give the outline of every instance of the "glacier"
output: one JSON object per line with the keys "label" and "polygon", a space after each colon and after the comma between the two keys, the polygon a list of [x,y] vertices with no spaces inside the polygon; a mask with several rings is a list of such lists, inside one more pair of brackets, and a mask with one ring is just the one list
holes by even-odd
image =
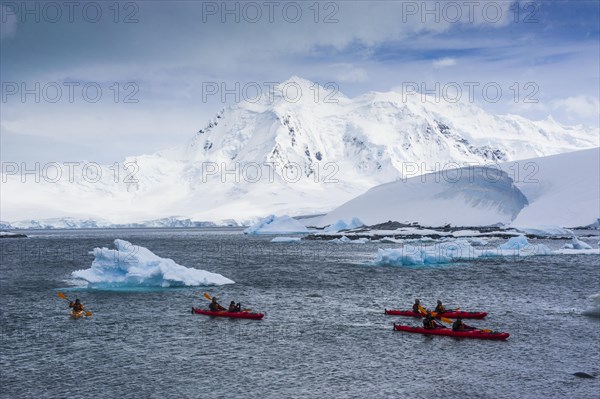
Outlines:
{"label": "glacier", "polygon": [[443,226],[448,224],[456,226],[474,226],[489,225],[511,222],[527,204],[527,199],[514,184],[506,172],[494,169],[493,172],[480,166],[467,169],[460,169],[453,180],[448,180],[439,173],[392,182],[372,188],[366,193],[348,202],[326,215],[319,221],[319,225],[327,225],[341,219],[357,217],[368,225],[373,225],[391,220],[409,224],[415,222],[425,226]]}
{"label": "glacier", "polygon": [[502,224],[526,233],[571,236],[571,232],[564,227],[582,227],[593,225],[600,217],[600,148],[590,149],[515,162],[487,168],[476,166],[454,170],[445,175],[443,171],[412,177],[377,186],[336,208],[318,221],[317,226],[326,226],[339,220],[357,217],[369,225],[384,223],[390,220],[408,224],[417,223],[422,226],[488,226]]}

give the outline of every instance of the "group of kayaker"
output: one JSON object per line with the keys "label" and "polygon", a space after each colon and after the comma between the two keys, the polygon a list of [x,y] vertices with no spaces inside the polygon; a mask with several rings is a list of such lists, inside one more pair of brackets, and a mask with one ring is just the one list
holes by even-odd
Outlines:
{"label": "group of kayaker", "polygon": [[[420,301],[419,299],[415,299],[415,303],[414,303],[412,308],[414,313],[421,313],[426,310],[421,306]],[[443,305],[442,301],[438,299],[434,312],[438,313],[442,313],[446,311],[446,309]]]}
{"label": "group of kayaker", "polygon": [[239,303],[236,304],[235,301],[231,301],[229,305],[228,309],[227,309],[218,303],[218,299],[216,297],[212,297],[211,303],[209,305],[209,310],[212,311],[216,312],[220,311],[237,312],[241,312],[242,310],[241,304]]}
{"label": "group of kayaker", "polygon": [[[419,299],[415,299],[415,303],[414,303],[412,308],[414,313],[423,314],[425,315],[423,321],[423,327],[426,329],[447,328],[436,320],[436,316],[447,311],[443,304],[441,300],[437,300],[437,304],[434,310],[434,313],[431,312],[422,307]],[[473,329],[473,327],[468,326],[462,321],[462,317],[458,315],[452,325],[452,331],[468,331]]]}

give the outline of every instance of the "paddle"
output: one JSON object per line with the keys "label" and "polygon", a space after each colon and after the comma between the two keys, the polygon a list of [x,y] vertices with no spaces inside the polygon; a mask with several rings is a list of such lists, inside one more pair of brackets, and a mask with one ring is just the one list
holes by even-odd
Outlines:
{"label": "paddle", "polygon": [[[436,318],[446,323],[451,323],[454,322],[450,319],[440,316],[438,316],[436,312],[431,312],[431,315]],[[420,305],[419,306],[419,310],[422,314],[426,314],[427,312],[427,310]]]}
{"label": "paddle", "polygon": [[[60,298],[70,302],[70,301],[64,293],[60,292],[58,292],[58,295]],[[91,317],[93,315],[91,311],[85,310],[85,314],[87,317]]]}
{"label": "paddle", "polygon": [[[447,323],[452,323],[452,320],[442,317],[438,317],[438,320],[440,321],[436,322],[444,328],[448,328],[448,327],[440,322],[441,321],[443,321]],[[426,315],[427,314],[427,310],[420,305],[419,306],[419,310],[422,314]],[[436,317],[436,313],[434,312],[430,312],[432,316]]]}
{"label": "paddle", "polygon": [[435,312],[431,312],[432,316],[433,316],[438,319],[445,322],[446,323],[451,323],[454,322],[450,319],[445,317],[440,316]]}
{"label": "paddle", "polygon": [[[212,298],[210,294],[206,293],[204,293],[203,296],[206,299],[212,301],[213,298]],[[246,308],[240,311],[245,312],[250,312],[251,310],[252,309]]]}

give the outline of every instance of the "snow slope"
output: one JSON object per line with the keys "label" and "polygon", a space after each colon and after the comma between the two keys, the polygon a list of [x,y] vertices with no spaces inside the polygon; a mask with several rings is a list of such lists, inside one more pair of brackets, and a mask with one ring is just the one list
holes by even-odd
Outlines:
{"label": "snow slope", "polygon": [[[472,104],[438,102],[418,95],[405,97],[401,92],[370,92],[352,99],[300,78],[293,77],[276,88],[273,98],[264,97],[257,101],[241,103],[222,110],[186,143],[154,154],[128,157],[120,166],[121,174],[115,177],[114,167],[102,166],[100,180],[84,178],[80,167],[76,169],[74,179],[68,180],[63,167],[63,177],[54,183],[42,178],[38,183],[30,175],[24,184],[19,174],[4,173],[1,198],[2,218],[8,221],[51,218],[108,219],[111,223],[124,224],[179,215],[185,218],[219,223],[226,218],[247,224],[269,214],[307,215],[327,212],[374,186],[408,175],[422,174],[436,164],[461,166],[467,162],[480,164],[529,158],[599,146],[598,129],[563,126],[551,119],[535,122],[513,115],[492,115]],[[288,87],[293,87],[302,94],[290,99]]]}
{"label": "snow slope", "polygon": [[519,180],[516,184],[528,199],[529,205],[523,209],[511,225],[517,227],[531,227],[543,224],[551,224],[566,227],[576,227],[587,226],[596,222],[600,217],[600,148],[586,150],[518,162],[521,172],[527,167],[527,172],[520,175]]}
{"label": "snow slope", "polygon": [[342,219],[357,217],[369,225],[385,222],[389,220],[408,223],[416,222],[426,226],[440,226],[448,224],[456,226],[482,226],[500,223],[525,228],[552,225],[567,227],[587,226],[597,221],[600,216],[600,148],[580,151],[503,164],[498,168],[469,167],[451,171],[434,173],[377,186],[337,208],[322,218],[317,225],[324,226]]}
{"label": "snow slope", "polygon": [[499,170],[480,167],[473,167],[466,169],[458,169],[452,172],[452,176],[440,172],[398,181],[374,187],[366,193],[346,203],[322,218],[319,225],[326,225],[341,219],[357,217],[368,225],[382,223],[390,220],[405,223],[417,222],[426,226],[442,226],[448,224],[455,226],[479,226],[511,222],[527,204],[527,200],[515,186],[506,172]]}

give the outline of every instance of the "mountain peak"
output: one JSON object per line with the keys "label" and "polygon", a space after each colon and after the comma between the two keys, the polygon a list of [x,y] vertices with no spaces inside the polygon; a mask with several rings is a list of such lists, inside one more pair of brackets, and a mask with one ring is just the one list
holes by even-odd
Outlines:
{"label": "mountain peak", "polygon": [[277,86],[281,86],[293,84],[299,85],[300,87],[305,88],[303,87],[309,88],[317,84],[317,83],[313,82],[313,81],[302,78],[296,75],[294,75],[282,82]]}

